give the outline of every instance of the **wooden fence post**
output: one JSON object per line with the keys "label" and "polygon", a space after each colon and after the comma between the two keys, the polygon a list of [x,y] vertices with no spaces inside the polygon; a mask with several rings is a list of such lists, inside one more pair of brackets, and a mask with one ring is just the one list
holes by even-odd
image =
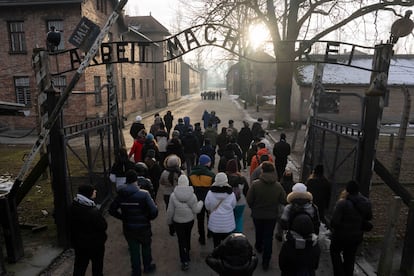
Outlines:
{"label": "wooden fence post", "polygon": [[394,248],[396,237],[396,225],[399,217],[399,213],[401,209],[402,201],[400,197],[394,195],[394,199],[391,206],[389,210],[387,227],[384,238],[379,262],[378,267],[378,276],[387,276],[391,275],[392,269],[392,265],[394,253],[393,246]]}

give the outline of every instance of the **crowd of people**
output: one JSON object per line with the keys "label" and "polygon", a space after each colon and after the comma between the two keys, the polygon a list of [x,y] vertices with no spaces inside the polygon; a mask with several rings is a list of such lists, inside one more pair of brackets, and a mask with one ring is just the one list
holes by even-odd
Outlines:
{"label": "crowd of people", "polygon": [[[183,271],[190,269],[191,249],[191,235],[196,219],[199,245],[204,246],[208,238],[212,238],[214,250],[206,259],[207,264],[220,275],[252,275],[259,261],[259,253],[263,270],[269,270],[274,237],[281,245],[279,267],[283,275],[315,275],[319,262],[320,250],[318,236],[321,222],[332,231],[330,251],[335,276],[349,276],[353,274],[356,251],[362,240],[366,225],[372,217],[370,202],[358,192],[358,183],[350,180],[336,204],[331,217],[326,218],[332,195],[332,185],[325,175],[323,164],[318,164],[305,183],[294,183],[293,172],[287,169],[288,157],[292,151],[284,133],[280,133],[280,140],[272,146],[266,135],[261,117],[250,126],[249,122],[243,121],[243,126],[239,131],[232,120],[218,130],[222,123],[215,111],[204,110],[199,122],[193,123],[190,117],[178,118],[177,123],[173,128],[174,118],[170,110],[162,117],[157,113],[151,126],[143,125],[141,116],[137,116],[130,129],[130,133],[134,140],[129,151],[120,148],[110,172],[110,178],[116,188],[117,194],[109,208],[109,214],[123,222],[123,233],[128,244],[133,276],[156,271],[151,252],[151,223],[161,211],[156,203],[160,193],[165,205],[169,235],[178,237],[178,258]],[[98,211],[93,200],[96,193],[93,187],[82,185],[75,199],[72,210],[73,243],[76,257],[74,275],[84,275],[88,262],[92,261],[93,275],[102,275],[106,225],[105,220]],[[244,213],[247,205],[250,209],[255,232],[253,247],[244,234]]]}

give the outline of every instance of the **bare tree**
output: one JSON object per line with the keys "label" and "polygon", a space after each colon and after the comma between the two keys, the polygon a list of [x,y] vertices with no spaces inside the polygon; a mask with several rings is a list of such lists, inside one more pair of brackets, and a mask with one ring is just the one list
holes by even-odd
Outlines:
{"label": "bare tree", "polygon": [[[291,61],[303,54],[304,49],[295,49],[294,40],[309,40],[311,44],[325,37],[338,29],[345,28],[358,21],[363,27],[370,22],[376,35],[378,35],[376,19],[379,11],[389,12],[399,16],[402,8],[414,5],[414,0],[281,0],[200,0],[191,1],[194,23],[215,23],[228,24],[243,33],[249,24],[259,21],[266,25],[269,30],[274,53],[277,64],[276,89],[277,103],[275,113],[275,121],[278,126],[290,127],[290,104],[293,72],[295,68]],[[351,28],[356,32],[366,31],[359,26]],[[323,24],[322,28],[317,28],[317,20],[321,20]]]}

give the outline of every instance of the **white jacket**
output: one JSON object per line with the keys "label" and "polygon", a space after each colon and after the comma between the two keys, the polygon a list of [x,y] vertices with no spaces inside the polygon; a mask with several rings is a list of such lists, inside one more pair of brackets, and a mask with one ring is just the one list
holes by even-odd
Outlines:
{"label": "white jacket", "polygon": [[194,192],[193,186],[189,186],[179,185],[174,188],[174,192],[170,196],[167,212],[167,223],[170,224],[173,222],[180,223],[185,223],[194,220],[195,214],[199,213],[203,206],[203,201],[197,201],[197,198]]}
{"label": "white jacket", "polygon": [[207,210],[211,212],[209,217],[208,224],[208,229],[215,233],[228,233],[232,232],[235,228],[235,220],[233,210],[236,205],[236,198],[233,192],[232,194],[225,193],[220,193],[216,192],[208,191],[204,203]]}

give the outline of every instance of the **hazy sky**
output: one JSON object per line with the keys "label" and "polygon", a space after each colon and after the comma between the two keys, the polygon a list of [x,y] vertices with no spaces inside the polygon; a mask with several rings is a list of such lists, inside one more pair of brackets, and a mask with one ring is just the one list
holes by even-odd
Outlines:
{"label": "hazy sky", "polygon": [[126,6],[126,10],[128,14],[138,16],[145,16],[151,14],[158,21],[168,28],[170,27],[174,17],[175,17],[175,11],[178,5],[178,1],[174,0],[129,0]]}

